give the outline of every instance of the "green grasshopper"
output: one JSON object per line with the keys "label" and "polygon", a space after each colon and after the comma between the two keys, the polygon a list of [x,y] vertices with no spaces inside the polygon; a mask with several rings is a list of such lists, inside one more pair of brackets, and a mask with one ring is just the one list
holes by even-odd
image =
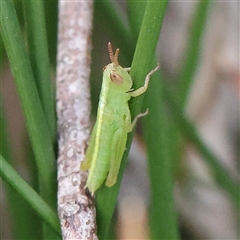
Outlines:
{"label": "green grasshopper", "polygon": [[131,97],[136,97],[142,94],[147,90],[150,77],[159,67],[158,66],[146,75],[144,86],[134,91],[132,88],[132,80],[129,74],[130,68],[123,68],[119,65],[118,60],[119,49],[117,49],[114,55],[111,44],[109,41],[108,46],[108,50],[111,63],[104,67],[103,72],[103,80],[97,114],[97,119],[92,131],[88,149],[87,150],[86,155],[81,165],[82,170],[89,170],[89,173],[86,186],[92,194],[102,185],[106,178],[105,184],[109,187],[113,186],[116,183],[119,170],[127,139],[127,134],[132,131],[137,121],[137,119],[148,114],[148,109],[145,113],[141,113],[136,116],[132,123],[128,102]]}

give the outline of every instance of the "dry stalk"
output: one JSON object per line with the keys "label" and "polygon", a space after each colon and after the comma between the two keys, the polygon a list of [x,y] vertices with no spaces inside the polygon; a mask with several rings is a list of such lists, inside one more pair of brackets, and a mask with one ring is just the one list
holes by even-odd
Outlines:
{"label": "dry stalk", "polygon": [[58,127],[59,138],[58,169],[58,213],[60,219],[63,239],[97,239],[95,217],[95,209],[90,196],[86,195],[84,188],[86,180],[86,174],[80,171],[80,163],[84,156],[85,147],[89,137],[90,127],[89,121],[90,111],[90,99],[89,86],[90,64],[91,40],[92,23],[93,1],[59,1],[59,21],[58,44],[57,69],[57,78],[56,82],[57,94],[57,105]]}

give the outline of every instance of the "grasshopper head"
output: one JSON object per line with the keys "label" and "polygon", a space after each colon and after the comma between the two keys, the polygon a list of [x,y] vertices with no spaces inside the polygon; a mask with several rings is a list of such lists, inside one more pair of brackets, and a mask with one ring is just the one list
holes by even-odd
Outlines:
{"label": "grasshopper head", "polygon": [[116,49],[115,54],[113,52],[111,43],[109,41],[108,46],[108,50],[110,59],[112,63],[107,66],[111,65],[110,78],[111,80],[114,84],[119,85],[119,89],[121,86],[121,89],[128,91],[129,91],[132,86],[132,81],[131,77],[126,70],[122,68],[119,64],[118,60],[119,48]]}

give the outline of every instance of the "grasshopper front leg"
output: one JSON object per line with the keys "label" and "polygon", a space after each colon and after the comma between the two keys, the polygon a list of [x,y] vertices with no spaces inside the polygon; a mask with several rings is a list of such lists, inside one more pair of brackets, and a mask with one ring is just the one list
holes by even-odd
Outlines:
{"label": "grasshopper front leg", "polygon": [[154,69],[148,73],[145,79],[145,82],[143,87],[141,87],[138,89],[132,92],[129,92],[130,96],[132,97],[136,97],[142,94],[147,90],[150,78],[152,74],[158,70],[160,66],[158,65],[160,64],[158,64],[155,69]]}

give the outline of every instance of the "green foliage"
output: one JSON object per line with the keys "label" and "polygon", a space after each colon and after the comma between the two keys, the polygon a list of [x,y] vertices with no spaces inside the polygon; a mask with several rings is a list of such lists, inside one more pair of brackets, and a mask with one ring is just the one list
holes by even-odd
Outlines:
{"label": "green foliage", "polygon": [[24,198],[35,210],[51,227],[54,230],[60,235],[60,227],[58,219],[56,212],[52,210],[46,202],[29,186],[7,162],[0,154],[0,163],[1,167],[0,170],[0,174],[4,180]]}

